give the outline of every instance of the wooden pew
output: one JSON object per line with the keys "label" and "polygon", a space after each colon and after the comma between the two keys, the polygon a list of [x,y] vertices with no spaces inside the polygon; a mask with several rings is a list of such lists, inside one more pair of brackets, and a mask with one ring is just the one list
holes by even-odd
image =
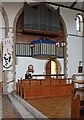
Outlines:
{"label": "wooden pew", "polygon": [[[21,86],[20,88],[21,90],[20,97],[21,95],[24,99],[33,98],[44,97],[59,96],[71,95],[71,92],[73,88],[73,84],[67,84],[64,82],[62,81],[64,80],[59,79],[59,83],[57,79],[57,84],[55,80],[52,80],[50,83],[48,80],[48,82],[45,80],[38,81],[40,83],[38,84],[34,83],[37,81],[32,80],[31,79],[31,84],[29,85],[26,84]],[[55,81],[56,84],[54,84]]]}
{"label": "wooden pew", "polygon": [[25,99],[32,98],[44,97],[59,96],[71,95],[71,91],[73,88],[73,83],[71,84],[66,84],[66,79],[44,79],[36,80],[38,79],[27,80],[23,79],[25,80],[18,80],[18,83],[16,85],[16,93],[21,96],[21,97]]}
{"label": "wooden pew", "polygon": [[48,97],[63,96],[70,96],[71,94],[71,92],[73,88],[73,84],[63,84],[65,85],[59,84],[61,85],[46,85],[32,86],[24,86],[23,89],[23,98],[26,100],[31,98],[35,98]]}
{"label": "wooden pew", "polygon": [[18,82],[16,84],[16,94],[17,94],[22,97],[23,91],[23,87],[25,87],[26,85],[26,87],[30,85],[31,86],[37,85],[41,85],[41,81],[43,80],[38,80],[34,79],[30,80],[31,79],[23,79],[19,80],[18,78]]}
{"label": "wooden pew", "polygon": [[[84,119],[84,104],[80,104],[83,103],[84,103],[84,99],[83,98],[81,99],[80,95],[77,95],[75,91],[73,95],[72,94],[71,107],[71,118],[82,118],[82,116]],[[82,115],[81,113],[83,112],[83,116]],[[81,107],[81,105],[82,105],[82,106]]]}
{"label": "wooden pew", "polygon": [[22,80],[23,79],[19,80],[18,81],[16,84],[16,93],[21,96],[21,90],[23,86],[25,86],[32,85],[30,86],[39,85],[55,85],[66,84],[66,79],[30,79],[32,80],[28,79],[24,79]]}
{"label": "wooden pew", "polygon": [[18,78],[18,82],[16,84],[16,94],[20,95],[21,97],[21,89],[24,85],[28,85],[26,86],[30,85],[30,81],[26,79],[21,80],[23,79],[19,80]]}
{"label": "wooden pew", "polygon": [[80,96],[78,95],[76,96],[72,96],[71,105],[71,118],[79,118],[80,116]]}

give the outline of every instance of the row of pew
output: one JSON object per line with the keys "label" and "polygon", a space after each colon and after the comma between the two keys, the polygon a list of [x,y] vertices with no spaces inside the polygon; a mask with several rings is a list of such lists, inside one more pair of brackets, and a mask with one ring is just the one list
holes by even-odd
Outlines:
{"label": "row of pew", "polygon": [[36,98],[48,97],[57,96],[71,96],[71,118],[80,118],[81,113],[82,113],[81,111],[83,110],[83,115],[84,113],[84,103],[81,107],[81,102],[80,95],[77,95],[75,90],[74,88],[74,84],[72,80],[72,82],[67,84],[66,81],[65,77],[64,79],[40,79],[41,80],[37,79],[24,79],[18,80],[18,82],[16,84],[16,93],[24,99],[26,100]]}
{"label": "row of pew", "polygon": [[[83,120],[84,118],[84,98],[81,99],[80,95],[76,94],[76,91],[75,94],[72,95],[71,106],[71,118],[79,118]],[[74,88],[74,90],[75,90],[75,89]]]}
{"label": "row of pew", "polygon": [[63,79],[47,79],[49,80],[45,79],[39,79],[41,80],[37,79],[30,79],[32,80],[27,79],[19,80],[18,81],[16,84],[16,93],[22,97],[22,98],[26,100],[32,98],[39,98],[44,97],[59,96],[64,96],[71,95],[71,92],[73,88],[73,83],[68,84],[67,85],[66,80],[65,78]]}

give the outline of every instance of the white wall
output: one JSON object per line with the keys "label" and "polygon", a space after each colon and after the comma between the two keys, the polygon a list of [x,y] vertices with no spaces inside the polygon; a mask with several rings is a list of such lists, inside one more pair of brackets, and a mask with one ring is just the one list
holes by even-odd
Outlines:
{"label": "white wall", "polygon": [[76,26],[75,19],[77,14],[82,12],[72,10],[70,9],[65,8],[61,8],[61,15],[64,20],[65,24],[66,24],[67,32],[67,36],[66,37],[68,45],[67,44],[68,51],[67,49],[68,58],[67,56],[68,62],[67,66],[68,70],[67,73],[68,77],[71,77],[74,73],[78,73],[78,64],[81,59],[82,61],[82,37],[77,37],[76,34]]}
{"label": "white wall", "polygon": [[66,25],[67,30],[67,34],[71,34],[76,35],[76,21],[75,23],[76,16],[78,13],[82,13],[81,14],[83,13],[78,11],[65,8],[61,8],[60,11],[60,13]]}
{"label": "white wall", "polygon": [[78,73],[78,67],[79,61],[83,60],[82,59],[82,38],[78,37],[70,36],[67,37],[68,43],[68,76],[72,76],[72,74]]}
{"label": "white wall", "polygon": [[65,59],[61,58],[56,59],[60,62],[61,68],[61,74],[64,74],[64,60]]}
{"label": "white wall", "polygon": [[[41,74],[45,74],[45,65],[46,67],[47,60],[36,59],[31,57],[17,57],[16,60],[17,58],[16,72],[16,80],[21,79],[22,76],[23,80],[25,78],[25,74],[28,66],[31,64],[34,66],[34,73],[32,74],[38,74],[36,75]],[[58,59],[60,62],[61,66],[63,66],[63,63],[64,60],[62,59]],[[63,67],[62,68],[62,69],[61,73],[65,73],[63,71]],[[38,79],[43,78],[45,77],[38,77]],[[34,78],[35,78],[35,77],[34,76]]]}
{"label": "white wall", "polygon": [[[34,67],[34,73],[32,74],[45,74],[45,66],[46,60],[41,60],[29,57],[18,57],[17,59],[16,72],[16,80],[22,78],[20,77],[25,78],[25,74],[27,69],[30,64],[32,64]],[[41,78],[43,78],[42,76]]]}

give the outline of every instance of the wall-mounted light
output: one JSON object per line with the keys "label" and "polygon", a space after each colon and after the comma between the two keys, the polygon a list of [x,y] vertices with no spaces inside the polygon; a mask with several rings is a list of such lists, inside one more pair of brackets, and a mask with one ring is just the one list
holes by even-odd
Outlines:
{"label": "wall-mounted light", "polygon": [[65,46],[65,42],[57,42],[56,45],[57,47],[61,47]]}
{"label": "wall-mounted light", "polygon": [[32,48],[36,46],[34,44],[30,44],[30,48]]}

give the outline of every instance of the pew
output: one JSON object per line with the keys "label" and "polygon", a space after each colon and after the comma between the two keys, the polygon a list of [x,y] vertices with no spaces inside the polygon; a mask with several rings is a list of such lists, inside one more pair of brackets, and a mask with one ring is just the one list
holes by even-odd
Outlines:
{"label": "pew", "polygon": [[20,96],[26,100],[26,99],[35,98],[47,97],[58,96],[64,96],[71,95],[71,92],[73,88],[73,83],[69,84],[66,84],[66,80],[65,78],[63,79],[47,79],[49,80],[45,79],[41,79],[37,80],[38,79],[27,80],[23,79],[25,80],[19,80],[17,84],[15,85],[17,86],[16,89],[16,93],[20,95]]}
{"label": "pew", "polygon": [[71,118],[79,118],[80,116],[80,96],[78,95],[76,96],[72,96],[71,105]]}
{"label": "pew", "polygon": [[49,85],[43,86],[45,85],[37,86],[29,86],[25,87],[27,86],[23,87],[23,98],[26,100],[31,98],[35,98],[48,97],[63,96],[67,96],[71,95],[71,90],[73,89],[73,85],[67,84],[69,85],[64,84],[66,85],[59,85],[61,86],[57,85]]}
{"label": "pew", "polygon": [[21,96],[23,86],[27,86],[31,85],[31,84],[30,80],[25,79],[21,79],[19,80],[18,78],[18,82],[16,84],[16,94],[20,95]]}
{"label": "pew", "polygon": [[84,118],[84,86],[83,88],[84,84],[84,79],[83,81],[84,74],[80,73],[82,74],[75,74],[72,76],[72,80],[74,85],[74,89],[75,93],[71,96],[74,96],[72,97],[71,110],[71,117],[74,118],[81,118],[82,116],[82,112],[83,114],[83,120]]}
{"label": "pew", "polygon": [[[73,96],[72,94],[71,107],[71,118],[82,118],[83,117],[84,118],[84,98],[81,98],[80,95],[76,94],[76,92],[74,92]],[[83,104],[81,104],[82,102]]]}
{"label": "pew", "polygon": [[24,85],[52,85],[50,84],[54,85],[58,85],[63,83],[66,84],[66,79],[47,79],[49,80],[45,79],[31,79],[33,80],[29,79],[21,79],[19,80],[18,78],[18,82],[16,84],[16,93],[19,94],[20,90],[20,88]]}

